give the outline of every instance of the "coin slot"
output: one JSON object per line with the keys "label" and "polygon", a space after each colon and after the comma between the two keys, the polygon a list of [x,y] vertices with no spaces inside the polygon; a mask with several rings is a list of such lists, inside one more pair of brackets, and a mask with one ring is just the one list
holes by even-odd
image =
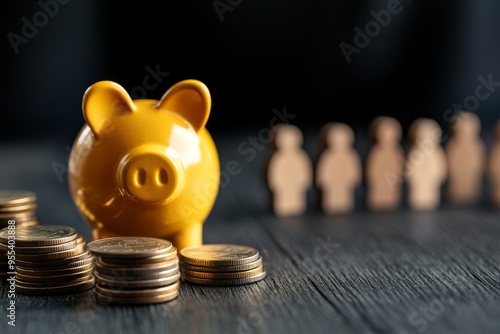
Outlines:
{"label": "coin slot", "polygon": [[146,183],[146,170],[139,168],[137,171],[136,180],[136,184],[139,186],[144,186]]}
{"label": "coin slot", "polygon": [[164,169],[159,169],[158,171],[157,178],[158,184],[162,185],[166,185],[168,182],[168,175],[166,170]]}

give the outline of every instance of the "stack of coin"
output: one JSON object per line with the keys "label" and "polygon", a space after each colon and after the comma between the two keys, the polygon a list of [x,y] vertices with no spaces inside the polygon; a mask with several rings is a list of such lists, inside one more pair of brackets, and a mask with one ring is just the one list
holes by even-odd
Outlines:
{"label": "stack of coin", "polygon": [[16,226],[19,227],[38,224],[36,213],[37,204],[36,203],[36,194],[30,191],[20,190],[0,190],[0,228],[7,227],[9,221],[15,221]]}
{"label": "stack of coin", "polygon": [[112,237],[93,241],[88,244],[89,250],[98,257],[95,268],[96,286],[96,299],[102,303],[127,304],[149,304],[166,302],[176,298],[178,294],[180,277],[177,253],[177,249],[169,241],[155,238],[143,237]]}
{"label": "stack of coin", "polygon": [[207,244],[207,245],[187,247],[180,251],[179,257],[182,280],[189,282],[204,285],[216,285],[223,286],[247,284],[259,281],[265,278],[266,272],[263,267],[262,258],[257,250],[251,247],[239,245],[223,244]]}
{"label": "stack of coin", "polygon": [[88,252],[84,239],[72,227],[52,225],[34,225],[15,228],[15,240],[9,239],[9,233],[12,229],[5,228],[0,231],[0,248],[5,250],[13,248],[15,252],[15,266],[16,292],[23,294],[36,295],[54,295],[81,292],[92,288],[96,282],[93,275],[94,257]]}
{"label": "stack of coin", "polygon": [[[36,209],[36,194],[30,191],[20,190],[0,190],[0,229],[8,226],[9,224],[18,227],[39,224],[35,213]],[[0,250],[0,276],[5,276],[9,270],[7,266],[7,252],[3,250]]]}

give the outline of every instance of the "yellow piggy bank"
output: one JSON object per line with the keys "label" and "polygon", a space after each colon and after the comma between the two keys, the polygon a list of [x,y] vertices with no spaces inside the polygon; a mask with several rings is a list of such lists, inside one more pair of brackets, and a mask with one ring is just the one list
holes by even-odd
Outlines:
{"label": "yellow piggy bank", "polygon": [[83,97],[82,109],[86,123],[75,140],[70,156],[68,172],[70,192],[78,209],[91,226],[93,240],[115,236],[145,236],[169,239],[179,250],[185,247],[202,244],[202,227],[213,206],[218,193],[220,172],[218,154],[212,138],[205,127],[211,108],[210,92],[202,82],[195,80],[184,80],[172,86],[159,101],[148,99],[132,100],[123,87],[111,81],[97,82],[87,89]]}

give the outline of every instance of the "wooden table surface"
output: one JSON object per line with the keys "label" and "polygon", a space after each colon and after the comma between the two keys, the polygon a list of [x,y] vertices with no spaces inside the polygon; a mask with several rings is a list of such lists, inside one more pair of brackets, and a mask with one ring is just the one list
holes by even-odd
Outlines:
{"label": "wooden table surface", "polygon": [[[204,232],[204,243],[232,243],[253,246],[261,252],[268,275],[262,282],[234,287],[209,287],[182,283],[179,298],[164,304],[140,306],[111,306],[96,303],[93,290],[74,295],[43,297],[16,295],[16,327],[7,325],[7,286],[4,281],[1,288],[0,333],[222,333],[500,333],[500,212],[484,203],[477,208],[465,209],[452,208],[445,205],[433,212],[412,212],[405,207],[395,213],[373,213],[366,211],[361,203],[362,190],[357,191],[358,206],[355,212],[347,215],[325,216],[314,207],[314,190],[309,195],[309,210],[304,216],[292,218],[275,218],[267,210],[267,193],[264,187],[262,169],[266,151],[259,151],[251,162],[238,153],[238,144],[247,139],[246,135],[215,138],[220,151],[222,166],[229,160],[238,160],[243,171],[231,179],[220,191],[213,211],[206,222]],[[71,142],[57,141],[35,142],[0,142],[0,189],[16,188],[31,189],[37,193],[39,206],[37,211],[41,224],[57,224],[73,226],[88,239],[91,231],[79,215],[70,199],[64,167]]]}

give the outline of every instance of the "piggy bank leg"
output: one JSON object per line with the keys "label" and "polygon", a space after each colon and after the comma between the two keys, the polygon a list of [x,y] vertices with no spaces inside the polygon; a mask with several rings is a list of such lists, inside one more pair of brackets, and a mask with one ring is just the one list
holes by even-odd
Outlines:
{"label": "piggy bank leg", "polygon": [[202,235],[203,229],[203,223],[192,223],[181,230],[175,234],[171,235],[167,239],[172,242],[175,247],[177,247],[177,252],[184,248],[191,246],[198,246],[203,244],[203,239]]}

